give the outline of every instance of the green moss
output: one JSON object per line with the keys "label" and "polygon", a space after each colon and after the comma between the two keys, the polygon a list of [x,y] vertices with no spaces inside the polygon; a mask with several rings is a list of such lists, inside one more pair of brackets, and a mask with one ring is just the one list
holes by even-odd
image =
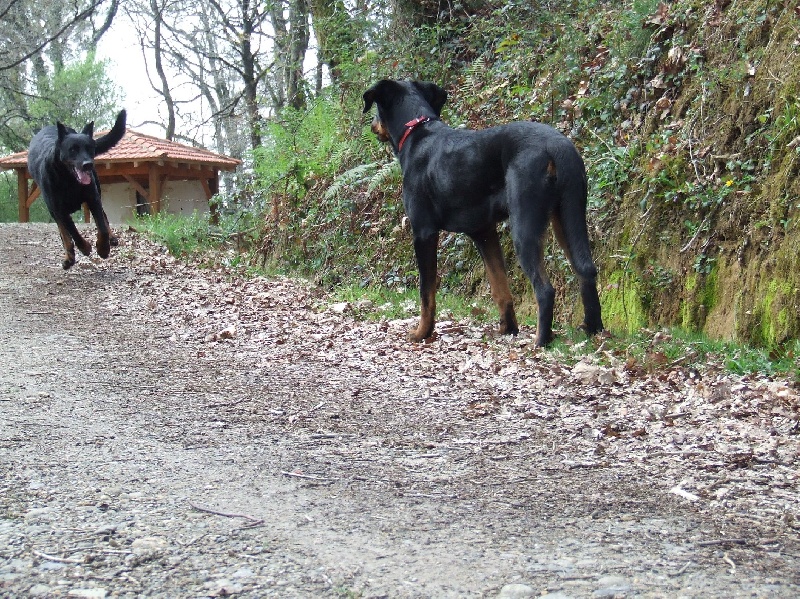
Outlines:
{"label": "green moss", "polygon": [[797,312],[795,306],[797,290],[791,281],[779,281],[772,278],[766,285],[762,299],[754,312],[757,342],[766,347],[777,347],[792,337],[794,330],[797,326]]}
{"label": "green moss", "polygon": [[610,274],[607,285],[603,289],[600,297],[604,323],[609,329],[622,329],[630,333],[635,331],[647,324],[647,318],[641,303],[640,283],[632,277],[632,273],[625,271],[615,271]]}
{"label": "green moss", "polygon": [[692,331],[696,330],[696,304],[693,299],[696,290],[698,286],[698,277],[697,273],[693,273],[687,276],[685,283],[685,291],[684,298],[681,302],[681,327],[687,330]]}

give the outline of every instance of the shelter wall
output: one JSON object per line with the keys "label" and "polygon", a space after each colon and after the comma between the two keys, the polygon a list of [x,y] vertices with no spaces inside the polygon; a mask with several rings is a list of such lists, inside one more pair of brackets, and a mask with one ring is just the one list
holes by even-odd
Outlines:
{"label": "shelter wall", "polygon": [[[166,213],[191,215],[194,211],[201,213],[209,213],[209,207],[202,184],[198,181],[167,181],[164,187],[162,199],[161,211]],[[111,224],[123,224],[133,219],[136,214],[136,191],[130,183],[113,183],[101,185],[102,200],[107,216]]]}

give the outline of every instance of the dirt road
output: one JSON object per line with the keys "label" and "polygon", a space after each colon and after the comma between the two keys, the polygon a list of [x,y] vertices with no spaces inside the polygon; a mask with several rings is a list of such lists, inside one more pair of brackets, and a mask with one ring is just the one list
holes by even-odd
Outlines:
{"label": "dirt road", "polygon": [[791,383],[726,375],[711,365],[699,371],[671,363],[649,373],[599,347],[594,361],[532,350],[531,330],[515,339],[492,339],[491,330],[463,323],[439,323],[437,341],[421,346],[405,342],[406,321],[357,322],[350,306],[333,304],[314,288],[286,280],[246,279],[229,270],[182,264],[130,232],[107,261],[82,257],[72,271],[62,272],[59,236],[53,225],[0,225],[0,597],[539,597],[800,597],[799,394]]}

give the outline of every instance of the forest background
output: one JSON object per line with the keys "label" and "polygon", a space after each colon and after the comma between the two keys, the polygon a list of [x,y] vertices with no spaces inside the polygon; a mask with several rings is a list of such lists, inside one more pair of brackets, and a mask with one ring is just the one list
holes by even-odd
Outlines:
{"label": "forest background", "polygon": [[[58,5],[27,0],[0,0],[0,154],[24,149],[36,129],[57,119],[76,126],[93,119],[100,128],[111,123],[123,100],[94,51],[115,20],[125,20],[136,32],[163,118],[157,123],[166,138],[203,145],[244,160],[244,168],[225,181],[225,191],[213,200],[223,217],[217,226],[199,217],[172,230],[179,238],[231,244],[229,263],[306,276],[323,286],[354,298],[391,292],[415,298],[416,274],[409,229],[402,210],[400,170],[389,149],[375,140],[363,113],[362,92],[379,78],[414,78],[438,82],[450,93],[442,118],[451,125],[482,128],[513,120],[540,120],[571,137],[582,153],[590,176],[589,220],[606,326],[623,333],[670,326],[763,347],[774,355],[796,357],[800,330],[800,59],[800,8],[795,0],[488,1],[332,0],[131,0],[82,0]],[[440,296],[455,294],[489,311],[488,288],[477,252],[462,235],[443,235],[440,245]],[[558,291],[556,320],[566,327],[581,320],[575,281],[560,250],[553,243],[547,263]],[[502,226],[513,289],[523,316],[534,322],[536,303]],[[15,179],[0,175],[0,220],[16,221]]]}

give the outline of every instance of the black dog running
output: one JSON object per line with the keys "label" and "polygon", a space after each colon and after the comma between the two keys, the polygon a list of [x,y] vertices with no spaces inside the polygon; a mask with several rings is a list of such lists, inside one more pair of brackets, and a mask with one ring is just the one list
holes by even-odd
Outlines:
{"label": "black dog running", "polygon": [[70,216],[86,203],[98,229],[96,245],[98,254],[103,258],[108,258],[111,245],[116,245],[116,239],[111,236],[108,220],[102,206],[100,186],[94,166],[94,157],[107,151],[116,145],[124,136],[126,127],[126,112],[121,110],[112,129],[106,135],[93,139],[94,122],[87,123],[80,133],[59,123],[45,127],[35,135],[30,144],[28,155],[28,170],[39,188],[49,212],[57,224],[66,254],[62,264],[65,270],[75,264],[75,245],[85,255],[91,254],[91,244],[82,237]]}

